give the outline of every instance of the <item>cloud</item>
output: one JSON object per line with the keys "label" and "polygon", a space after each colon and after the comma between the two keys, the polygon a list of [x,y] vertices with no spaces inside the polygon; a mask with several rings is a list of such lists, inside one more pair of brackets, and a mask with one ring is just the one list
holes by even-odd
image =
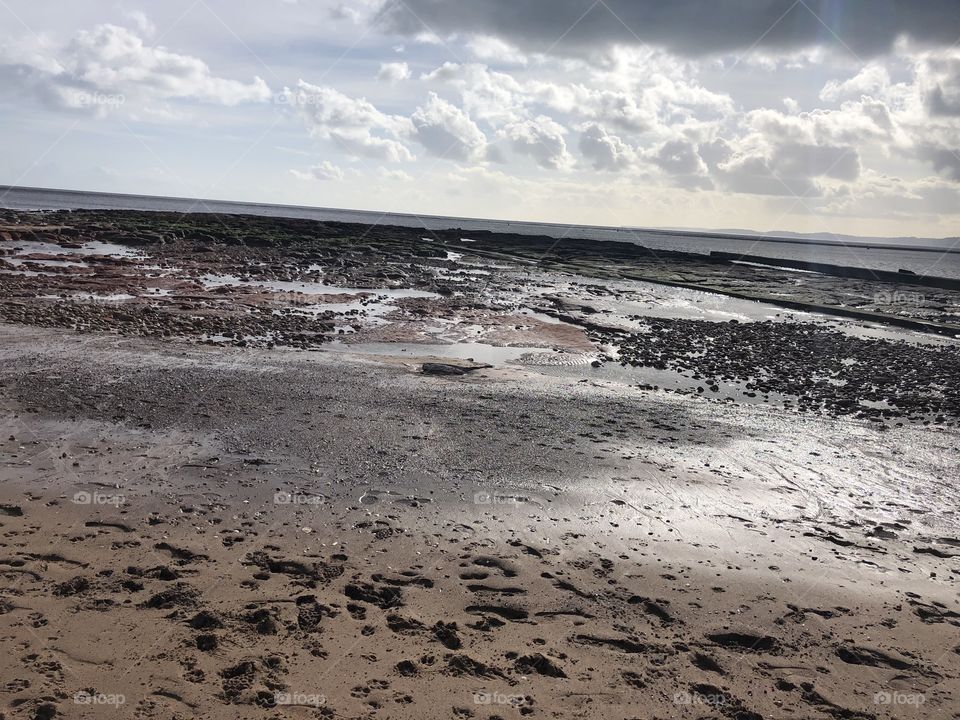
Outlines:
{"label": "cloud", "polygon": [[[692,130],[721,121],[734,112],[734,103],[728,95],[710,91],[698,84],[693,69],[659,52],[621,50],[612,54],[608,63],[600,69],[572,61],[565,63],[566,67],[553,67],[538,77],[549,77],[559,70],[572,76],[573,82],[567,83],[549,80],[526,79],[526,72],[517,77],[507,72],[496,71],[480,63],[463,64],[447,62],[420,77],[427,82],[445,84],[458,90],[464,108],[472,117],[499,126],[520,122],[544,114],[544,110],[570,115],[627,133],[637,134],[653,130],[667,134],[681,126]],[[546,68],[552,63],[544,59],[541,64]]]}
{"label": "cloud", "polygon": [[936,171],[942,173],[952,180],[960,182],[960,151],[956,150],[957,144],[952,147],[923,142],[917,146],[917,155],[931,164]]}
{"label": "cloud", "polygon": [[707,90],[698,81],[699,68],[693,63],[679,60],[660,51],[627,49],[620,48],[609,54],[599,69],[587,64],[569,61],[563,63],[581,72],[570,73],[575,81],[565,85],[554,82],[531,82],[526,90],[537,101],[558,112],[568,113],[632,135],[650,132],[666,137],[682,132],[702,133],[708,126],[720,123],[735,113],[735,105],[729,94]]}
{"label": "cloud", "polygon": [[636,133],[645,131],[656,125],[656,111],[652,108],[639,106],[637,95],[630,92],[607,90],[590,90],[580,85],[572,89],[577,99],[570,110],[577,114],[613,125],[623,130]]}
{"label": "cloud", "polygon": [[[727,158],[717,163],[713,174],[724,188],[731,191],[756,194],[785,195],[816,197],[822,195],[826,186],[820,181],[825,179],[834,181],[853,182],[861,175],[860,153],[853,147],[811,144],[789,140],[781,140],[761,149],[750,149],[747,143],[741,144],[748,149],[733,153]],[[678,156],[678,167],[686,161],[685,156]]]}
{"label": "cloud", "polygon": [[844,81],[832,80],[827,82],[818,95],[821,100],[832,102],[839,100],[852,98],[856,99],[864,95],[876,96],[892,83],[887,69],[884,65],[873,63],[864,67],[854,76]]}
{"label": "cloud", "polygon": [[328,161],[323,162],[310,168],[305,171],[291,170],[292,174],[299,179],[304,180],[341,180],[345,176],[342,170]]}
{"label": "cloud", "polygon": [[[328,16],[331,20],[338,21],[346,21],[358,23],[362,20],[362,13],[346,4],[342,3],[328,10]],[[296,3],[296,0],[285,0],[290,1]]]}
{"label": "cloud", "polygon": [[926,53],[919,58],[916,68],[918,81],[926,107],[932,116],[949,117],[960,117],[960,50],[952,50],[940,53]]}
{"label": "cloud", "polygon": [[467,47],[473,55],[479,59],[496,64],[524,66],[528,64],[528,57],[512,45],[496,37],[488,36],[476,36],[467,43]]}
{"label": "cloud", "polygon": [[818,211],[831,214],[861,217],[898,215],[914,221],[918,215],[957,215],[960,210],[960,185],[937,178],[925,178],[918,180],[907,180],[869,171],[855,184],[827,195],[815,204]]}
{"label": "cloud", "polygon": [[[840,183],[851,183],[858,179],[862,171],[860,149],[890,141],[890,130],[879,125],[875,107],[865,112],[870,103],[846,103],[838,110],[821,110],[789,114],[766,108],[746,113],[739,122],[746,131],[739,136],[707,144],[698,150],[698,156],[720,186],[729,191],[756,194],[819,197],[828,189]],[[675,157],[678,171],[683,163],[689,162],[687,153]]]}
{"label": "cloud", "polygon": [[761,156],[741,156],[721,164],[716,173],[723,189],[733,192],[766,195],[783,195],[801,198],[805,196],[813,197],[821,194],[822,189],[807,176],[782,178],[774,172],[766,158]]}
{"label": "cloud", "polygon": [[397,169],[392,170],[380,166],[377,171],[377,175],[382,179],[390,181],[407,182],[413,182],[414,178],[404,171]]}
{"label": "cloud", "polygon": [[709,168],[700,155],[697,146],[688,139],[674,139],[665,142],[653,151],[647,153],[645,157],[667,175],[673,185],[690,189],[711,189],[715,186],[709,177]]}
{"label": "cloud", "polygon": [[428,82],[444,83],[453,87],[459,92],[464,109],[473,117],[495,123],[514,122],[526,116],[526,106],[532,99],[526,87],[509,74],[491,70],[483,64],[462,64],[446,62],[434,70],[423,75],[422,79]]}
{"label": "cloud", "polygon": [[496,37],[524,49],[576,55],[617,45],[649,44],[690,56],[757,49],[785,51],[824,45],[846,50],[845,45],[864,57],[888,51],[899,37],[904,35],[924,44],[953,45],[960,29],[960,4],[953,0],[856,0],[809,0],[804,4],[791,0],[759,0],[745,4],[742,0],[689,0],[669,3],[658,0],[610,0],[592,5],[582,0],[473,0],[469,3],[456,3],[439,0],[407,0],[403,3],[385,2],[375,21],[382,30],[405,35],[416,35],[424,30],[419,18],[427,18],[433,31],[442,35],[461,33]]}
{"label": "cloud", "polygon": [[461,109],[442,99],[436,93],[430,92],[428,102],[416,110],[411,117],[413,128],[413,136],[427,151],[436,156],[459,161],[477,161],[484,157],[487,144],[487,138],[474,121]]}
{"label": "cloud", "polygon": [[142,34],[147,35],[151,35],[156,32],[156,28],[145,13],[139,10],[125,10],[121,13],[131,21]]}
{"label": "cloud", "polygon": [[406,62],[389,62],[387,63],[381,63],[379,71],[377,75],[377,79],[393,83],[409,79],[411,76],[411,72]]}
{"label": "cloud", "polygon": [[149,47],[131,30],[111,24],[102,24],[89,31],[81,31],[65,46],[28,48],[23,44],[5,46],[0,53],[0,72],[5,78],[15,79],[20,86],[31,89],[46,102],[55,107],[73,109],[90,109],[103,113],[123,107],[138,108],[161,105],[171,100],[192,100],[230,106],[246,102],[261,102],[270,99],[270,89],[259,76],[247,83],[215,76],[202,59],[172,52],[162,47]]}
{"label": "cloud", "polygon": [[579,149],[584,158],[588,160],[595,170],[618,171],[628,168],[636,162],[636,154],[633,149],[617,136],[609,134],[603,127],[595,123],[590,123],[582,129],[579,141]]}
{"label": "cloud", "polygon": [[706,170],[706,166],[692,143],[685,140],[673,140],[665,143],[652,155],[652,160],[660,167],[671,174],[680,175],[703,174]]}
{"label": "cloud", "polygon": [[512,145],[515,151],[530,156],[541,167],[552,170],[568,169],[573,163],[573,157],[568,153],[564,137],[565,129],[549,117],[539,115],[536,119],[513,123],[504,128],[503,134],[512,141]]}
{"label": "cloud", "polygon": [[365,99],[352,98],[330,87],[318,86],[300,80],[295,90],[285,88],[279,99],[294,109],[304,120],[311,135],[323,139],[334,141],[349,154],[393,162],[412,160],[413,155],[400,139],[413,129],[407,118],[385,114]]}

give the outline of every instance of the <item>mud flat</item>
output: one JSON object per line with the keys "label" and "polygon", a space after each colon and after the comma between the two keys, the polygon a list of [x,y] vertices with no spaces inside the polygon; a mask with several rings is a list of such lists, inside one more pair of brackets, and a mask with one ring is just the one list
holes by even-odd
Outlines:
{"label": "mud flat", "polygon": [[488,238],[487,250],[446,237],[417,238],[300,221],[224,220],[128,213],[7,216],[0,279],[0,596],[2,713],[9,718],[341,717],[346,718],[952,718],[960,705],[960,502],[954,340],[629,279],[628,259],[606,257],[619,276],[589,275],[579,260],[531,261],[530,247]]}

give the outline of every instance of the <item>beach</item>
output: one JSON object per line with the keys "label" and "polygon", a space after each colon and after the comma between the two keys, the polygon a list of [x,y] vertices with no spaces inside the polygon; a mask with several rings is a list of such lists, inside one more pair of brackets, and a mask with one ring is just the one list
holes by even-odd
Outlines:
{"label": "beach", "polygon": [[5,211],[0,234],[0,400],[4,406],[0,482],[4,711],[6,717],[681,718],[951,718],[960,706],[960,520],[957,516],[959,290],[728,263],[612,242],[326,223],[303,219],[117,211],[38,213]]}

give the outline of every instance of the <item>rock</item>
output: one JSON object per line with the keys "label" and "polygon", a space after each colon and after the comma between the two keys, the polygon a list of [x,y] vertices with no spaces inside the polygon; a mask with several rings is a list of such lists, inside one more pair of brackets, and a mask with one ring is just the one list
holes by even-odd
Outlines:
{"label": "rock", "polygon": [[421,367],[422,373],[430,375],[447,376],[460,376],[479,369],[493,367],[490,365],[479,364],[475,365],[458,365],[446,363],[423,363]]}
{"label": "rock", "polygon": [[424,363],[420,369],[424,374],[437,375],[463,375],[469,372],[470,369],[450,364],[440,363]]}

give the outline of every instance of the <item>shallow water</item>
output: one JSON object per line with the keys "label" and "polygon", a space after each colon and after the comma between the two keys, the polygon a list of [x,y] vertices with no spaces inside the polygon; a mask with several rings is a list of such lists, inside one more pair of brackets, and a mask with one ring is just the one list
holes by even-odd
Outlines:
{"label": "shallow water", "polygon": [[121,258],[142,259],[146,257],[142,252],[117,244],[98,241],[82,241],[82,248],[67,248],[56,244],[43,241],[19,240],[12,243],[4,243],[5,246],[11,246],[17,250],[17,255],[32,254],[37,253],[69,256],[74,255],[94,255]]}
{"label": "shallow water", "polygon": [[342,343],[335,341],[324,347],[333,351],[366,354],[403,356],[414,358],[446,358],[466,360],[493,364],[516,363],[526,355],[563,355],[563,353],[542,347],[531,347],[495,346],[483,343],[474,343],[466,342],[445,344],[393,343],[372,342],[368,343]]}
{"label": "shallow water", "polygon": [[407,288],[356,288],[333,286],[320,283],[252,279],[248,280],[231,275],[204,274],[199,281],[207,288],[227,286],[252,287],[261,288],[278,292],[300,293],[318,295],[361,294],[383,296],[390,298],[415,298],[440,297],[437,293]]}

